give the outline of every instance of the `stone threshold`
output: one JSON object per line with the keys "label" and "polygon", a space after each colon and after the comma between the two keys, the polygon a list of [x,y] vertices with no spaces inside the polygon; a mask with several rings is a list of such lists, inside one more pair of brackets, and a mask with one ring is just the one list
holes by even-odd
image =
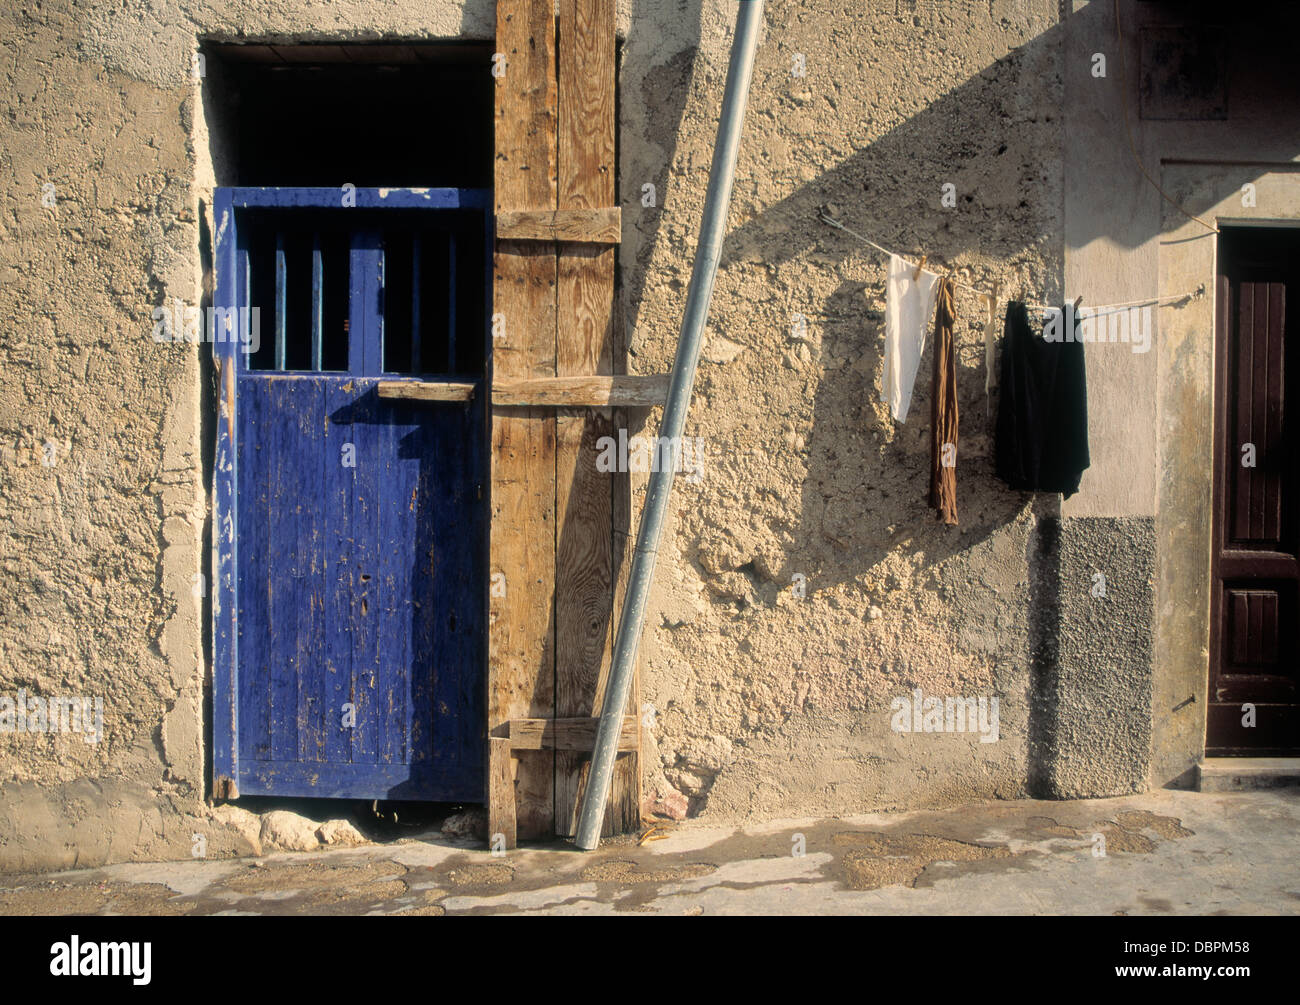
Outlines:
{"label": "stone threshold", "polygon": [[1219,757],[1202,759],[1197,771],[1197,790],[1203,792],[1226,792],[1300,786],[1300,758],[1282,757]]}

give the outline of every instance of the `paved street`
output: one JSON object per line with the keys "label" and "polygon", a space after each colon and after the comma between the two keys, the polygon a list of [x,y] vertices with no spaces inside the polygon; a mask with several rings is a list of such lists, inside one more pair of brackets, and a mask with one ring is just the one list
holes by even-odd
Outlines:
{"label": "paved street", "polygon": [[435,836],[320,853],[281,853],[258,859],[121,865],[40,876],[0,876],[0,913],[5,914],[573,914],[654,913],[667,915],[893,913],[940,914],[1300,914],[1300,788],[1235,793],[1160,791],[1140,796],[1094,801],[987,803],[940,811],[787,822],[741,829],[682,824],[659,840],[608,841],[597,853],[580,854],[567,845],[531,846],[495,858],[476,843]]}

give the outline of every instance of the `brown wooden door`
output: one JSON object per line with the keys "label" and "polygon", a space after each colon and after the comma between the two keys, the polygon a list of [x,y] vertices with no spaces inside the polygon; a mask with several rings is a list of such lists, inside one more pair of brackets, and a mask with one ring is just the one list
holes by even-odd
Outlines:
{"label": "brown wooden door", "polygon": [[1287,401],[1300,402],[1296,385],[1300,350],[1295,332],[1300,321],[1300,230],[1287,228],[1225,228],[1220,236],[1216,342],[1216,440],[1207,755],[1300,755],[1300,694],[1298,669],[1300,625],[1298,548],[1300,505],[1296,475],[1297,430],[1287,414]]}

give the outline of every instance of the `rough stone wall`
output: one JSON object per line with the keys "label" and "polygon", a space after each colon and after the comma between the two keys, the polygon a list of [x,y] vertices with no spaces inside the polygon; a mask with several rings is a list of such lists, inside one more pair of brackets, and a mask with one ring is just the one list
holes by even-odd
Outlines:
{"label": "rough stone wall", "polygon": [[1151,757],[1153,634],[1156,538],[1154,518],[1070,518],[1061,523],[1056,637],[1059,647],[1056,660],[1046,669],[1043,694],[1052,719],[1040,764],[1043,783],[1036,795],[1054,798],[1084,798],[1146,790]]}
{"label": "rough stone wall", "polygon": [[152,343],[150,311],[165,293],[194,299],[196,234],[187,133],[188,88],[160,86],[107,68],[78,49],[86,31],[85,12],[54,4],[0,14],[0,30],[13,54],[6,62],[6,138],[0,158],[0,312],[7,338],[0,341],[0,365],[7,377],[0,391],[0,592],[0,692],[102,698],[105,734],[94,744],[77,735],[0,735],[0,840],[6,861],[28,862],[18,838],[35,832],[53,861],[78,861],[77,844],[119,857],[177,854],[183,825],[170,834],[158,821],[194,804],[202,790],[201,719],[202,670],[200,606],[190,593],[205,515],[199,448],[197,353]]}

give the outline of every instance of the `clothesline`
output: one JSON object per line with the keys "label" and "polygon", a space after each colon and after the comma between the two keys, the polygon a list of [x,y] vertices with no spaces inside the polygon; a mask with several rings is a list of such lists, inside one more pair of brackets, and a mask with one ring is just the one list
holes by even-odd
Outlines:
{"label": "clothesline", "polygon": [[[1196,290],[1180,294],[1128,302],[1088,307],[1089,316],[1098,316],[1106,312],[1135,306],[1152,305],[1158,306],[1203,296],[1205,289],[1203,284]],[[848,234],[868,246],[883,254],[900,258],[909,265],[919,268],[924,264],[913,261],[886,248],[846,226],[819,209],[818,216],[819,220]],[[949,277],[954,285],[986,298],[993,299],[995,293]],[[1027,307],[1039,310],[1058,310],[1059,306],[1036,303],[1026,303]]]}

